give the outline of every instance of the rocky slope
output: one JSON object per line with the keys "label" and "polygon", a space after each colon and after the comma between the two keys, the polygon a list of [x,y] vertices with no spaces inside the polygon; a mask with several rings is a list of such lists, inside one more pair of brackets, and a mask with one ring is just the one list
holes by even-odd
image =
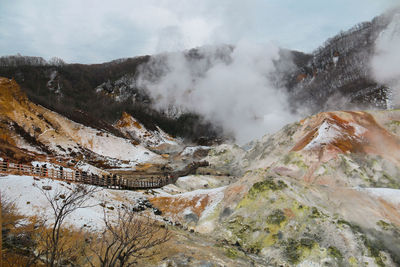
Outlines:
{"label": "rocky slope", "polygon": [[148,148],[155,150],[168,150],[168,148],[171,150],[178,148],[182,141],[176,139],[166,133],[160,128],[157,125],[155,130],[150,130],[146,129],[144,125],[139,122],[129,114],[124,112],[119,120],[112,125],[123,134],[126,138],[131,139],[139,143]]}
{"label": "rocky slope", "polygon": [[127,112],[133,116],[149,130],[156,130],[157,126],[172,135],[186,138],[195,141],[200,138],[211,140],[219,136],[219,134],[210,123],[204,122],[198,115],[187,113],[175,118],[171,118],[152,107],[148,92],[143,88],[138,87],[135,78],[139,71],[140,66],[148,62],[151,57],[147,56],[117,60],[101,64],[86,65],[80,64],[55,64],[36,57],[11,56],[0,58],[0,76],[15,79],[32,102],[41,105],[79,123],[101,130],[114,131],[112,124],[121,117],[123,112]]}
{"label": "rocky slope", "polygon": [[305,60],[301,63],[295,71],[291,73],[287,86],[291,92],[292,104],[306,103],[311,106],[314,112],[324,110],[334,109],[338,110],[356,106],[387,108],[390,94],[386,85],[377,83],[373,78],[371,67],[371,60],[375,53],[375,47],[376,41],[380,34],[385,30],[392,20],[396,18],[395,14],[400,12],[396,10],[375,18],[372,21],[360,23],[349,30],[341,33],[329,39],[320,47],[316,50]]}
{"label": "rocky slope", "polygon": [[[161,163],[165,161],[161,156],[149,150],[151,140],[151,146],[161,145],[165,143],[171,143],[178,146],[174,139],[159,131],[148,131],[142,125],[137,124],[146,136],[138,136],[143,139],[143,145],[139,144],[133,136],[122,136],[129,131],[128,124],[123,124],[124,119],[134,121],[134,119],[126,114],[117,124],[113,132],[92,128],[72,121],[56,113],[29,101],[16,82],[5,78],[0,78],[0,117],[1,145],[0,150],[2,158],[23,162],[35,160],[57,159],[66,162],[75,163],[79,160],[90,163],[99,167],[132,167],[143,162]],[[120,134],[114,136],[115,132]]]}
{"label": "rocky slope", "polygon": [[395,266],[399,264],[400,212],[400,164],[399,111],[377,111],[373,112],[335,112],[321,113],[285,127],[280,132],[256,142],[246,151],[237,147],[223,146],[211,151],[208,158],[214,168],[224,167],[241,174],[237,181],[227,186],[214,189],[203,189],[171,196],[159,196],[151,199],[152,203],[163,211],[165,215],[178,220],[197,231],[216,238],[222,244],[231,244],[230,253],[236,256],[253,255],[265,265],[278,266],[282,265],[313,266],[329,265],[334,266]]}

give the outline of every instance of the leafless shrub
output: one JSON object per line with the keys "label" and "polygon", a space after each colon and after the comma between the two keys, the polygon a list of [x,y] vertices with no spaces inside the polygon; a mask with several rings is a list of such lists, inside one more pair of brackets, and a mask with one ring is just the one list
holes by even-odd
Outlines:
{"label": "leafless shrub", "polygon": [[[42,233],[42,245],[43,263],[47,266],[53,267],[54,266],[59,266],[67,261],[76,257],[76,246],[81,243],[78,237],[73,238],[73,234],[76,233],[67,229],[63,229],[62,227],[65,220],[70,214],[78,209],[90,207],[90,206],[86,204],[89,198],[97,191],[97,187],[90,187],[83,185],[77,185],[69,191],[67,189],[59,190],[45,190],[37,186],[37,187],[46,198],[52,210],[54,222],[52,222],[49,230]],[[70,243],[76,241],[76,245],[72,244]]]}
{"label": "leafless shrub", "polygon": [[156,247],[166,242],[170,239],[170,231],[162,224],[149,217],[140,216],[131,209],[119,209],[115,221],[104,211],[104,220],[105,230],[91,241],[92,245],[90,250],[94,256],[86,256],[91,266],[99,266],[106,267],[117,266],[122,267],[134,265],[136,260],[151,257],[157,253]]}

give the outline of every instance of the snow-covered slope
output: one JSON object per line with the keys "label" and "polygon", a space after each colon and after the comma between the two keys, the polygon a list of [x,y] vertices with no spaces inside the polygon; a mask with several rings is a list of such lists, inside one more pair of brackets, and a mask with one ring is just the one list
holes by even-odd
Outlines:
{"label": "snow-covered slope", "polygon": [[[40,189],[44,186],[50,186],[49,194],[62,194],[67,195],[76,185],[59,181],[55,181],[48,179],[35,180],[30,176],[24,176],[8,175],[10,176],[0,177],[0,192],[16,204],[18,212],[26,216],[39,216],[43,218],[48,218],[50,223],[53,221],[53,215],[51,207],[45,196]],[[126,191],[106,189],[99,187],[95,193],[87,201],[84,208],[78,209],[66,218],[66,223],[71,226],[78,229],[95,230],[101,230],[104,226],[103,220],[104,214],[104,210],[108,213],[113,214],[123,205],[127,206],[135,204],[139,199],[143,198],[143,194],[132,191]]]}
{"label": "snow-covered slope", "polygon": [[83,159],[104,163],[113,166],[133,166],[137,164],[149,161],[155,162],[163,162],[162,158],[141,145],[133,143],[131,139],[116,136],[109,132],[92,128],[72,121],[54,112],[40,106],[32,103],[21,93],[18,85],[13,81],[2,78],[0,80],[0,116],[3,120],[2,123],[5,124],[2,128],[4,138],[8,138],[8,144],[22,148],[35,154],[36,157],[40,153],[49,156],[61,156],[74,158],[79,157]]}
{"label": "snow-covered slope", "polygon": [[153,131],[146,129],[143,124],[140,123],[130,115],[124,112],[121,118],[113,126],[120,131],[128,138],[130,138],[144,145],[144,146],[154,148],[159,147],[165,144],[173,146],[178,146],[179,141],[174,138],[170,136],[158,127]]}

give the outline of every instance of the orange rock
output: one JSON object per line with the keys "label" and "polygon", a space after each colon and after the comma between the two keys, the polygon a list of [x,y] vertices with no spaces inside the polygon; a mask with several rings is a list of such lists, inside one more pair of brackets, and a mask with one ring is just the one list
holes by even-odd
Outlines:
{"label": "orange rock", "polygon": [[[351,152],[352,153],[362,153],[379,155],[386,158],[400,161],[400,141],[398,137],[390,133],[378,123],[372,115],[366,112],[357,112],[348,111],[344,112],[329,112],[321,113],[306,120],[303,126],[310,126],[311,130],[307,132],[295,145],[291,151],[301,151],[316,138],[321,130],[321,125],[325,122],[329,125],[336,128],[339,133],[335,136],[331,137],[328,143],[317,143],[312,149],[322,154],[327,153],[335,154]],[[361,132],[359,129],[363,129]]]}
{"label": "orange rock", "polygon": [[300,74],[296,77],[296,81],[299,82],[303,81],[307,76],[306,74]]}

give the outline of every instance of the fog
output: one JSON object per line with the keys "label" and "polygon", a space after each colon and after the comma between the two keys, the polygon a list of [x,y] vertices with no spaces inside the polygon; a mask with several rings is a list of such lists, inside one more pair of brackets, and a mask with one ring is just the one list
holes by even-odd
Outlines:
{"label": "fog", "polygon": [[[296,115],[291,113],[285,88],[276,85],[275,79],[278,73],[273,62],[279,59],[279,48],[273,44],[257,44],[244,41],[240,41],[234,47],[226,46],[217,47],[213,46],[199,48],[191,57],[179,52],[164,54],[153,59],[141,72],[139,80],[140,85],[148,88],[157,108],[161,110],[169,110],[171,115],[184,111],[190,111],[203,115],[205,119],[221,125],[227,133],[232,133],[238,143],[242,144],[268,133],[276,132],[284,125],[297,119]],[[161,78],[155,79],[151,74],[161,74]],[[177,110],[170,110],[171,105],[179,108]],[[290,63],[285,67],[290,68]]]}
{"label": "fog", "polygon": [[392,20],[385,30],[380,34],[376,42],[374,55],[371,61],[371,66],[374,78],[379,83],[387,85],[390,89],[390,94],[388,108],[400,107],[400,34],[400,9],[397,9],[394,14],[391,11],[388,15],[392,16]]}

